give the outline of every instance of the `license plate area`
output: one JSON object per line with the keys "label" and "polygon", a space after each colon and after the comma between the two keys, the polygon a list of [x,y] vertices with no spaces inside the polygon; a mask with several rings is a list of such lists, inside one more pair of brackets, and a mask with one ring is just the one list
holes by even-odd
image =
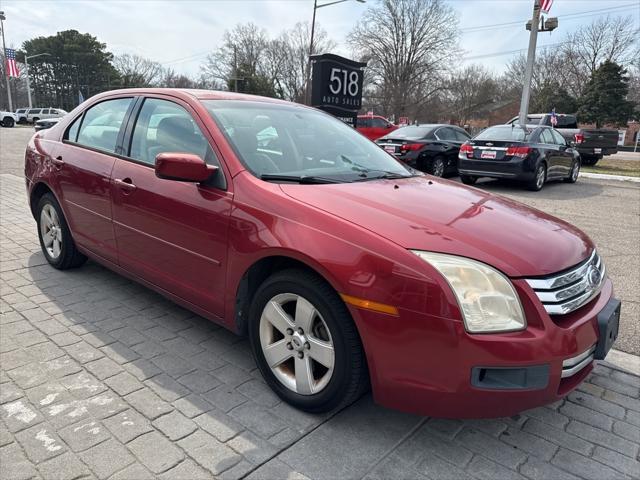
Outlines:
{"label": "license plate area", "polygon": [[484,150],[482,151],[481,152],[481,159],[496,159],[497,153],[496,151],[488,150]]}
{"label": "license plate area", "polygon": [[602,148],[594,148],[594,153],[597,154],[601,154],[602,152]]}
{"label": "license plate area", "polygon": [[396,151],[397,147],[393,146],[384,146],[384,150],[388,153],[389,153],[393,154],[397,152]]}
{"label": "license plate area", "polygon": [[616,340],[618,335],[621,306],[621,302],[616,299],[611,299],[604,308],[597,316],[597,320],[599,332],[599,339],[594,354],[594,358],[600,360],[604,359]]}

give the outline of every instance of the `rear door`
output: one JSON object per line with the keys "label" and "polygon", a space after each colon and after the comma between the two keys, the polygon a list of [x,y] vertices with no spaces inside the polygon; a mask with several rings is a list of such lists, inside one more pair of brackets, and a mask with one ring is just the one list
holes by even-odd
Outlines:
{"label": "rear door", "polygon": [[374,136],[372,126],[372,118],[367,116],[368,117],[357,117],[357,125],[356,127],[359,132],[370,140],[374,139]]}
{"label": "rear door", "polygon": [[558,154],[558,161],[561,168],[559,168],[559,174],[566,178],[570,173],[573,162],[573,155],[572,151],[569,147],[564,137],[556,130],[552,128],[551,132],[553,136],[555,142],[558,146],[559,149]]}
{"label": "rear door", "polygon": [[543,153],[547,164],[547,178],[557,178],[564,175],[564,169],[563,165],[564,161],[562,153],[560,151],[560,147],[557,143],[550,128],[542,128],[540,134],[539,147]]}
{"label": "rear door", "polygon": [[[227,233],[233,195],[227,188],[219,157],[199,118],[187,104],[170,97],[155,96],[145,98],[125,138],[126,156],[117,160],[112,175],[113,218],[121,266],[151,283],[221,318],[224,308],[224,292],[227,255]],[[221,167],[213,181],[203,184],[167,180],[156,177],[154,168],[156,155],[165,152],[196,153],[208,163]]]}
{"label": "rear door", "polygon": [[123,123],[133,105],[133,97],[125,97],[105,100],[92,106],[74,120],[64,133],[63,142],[55,154],[54,167],[58,170],[56,176],[66,216],[77,244],[110,261],[118,262],[112,220],[110,192],[110,178],[115,159],[115,154],[119,139],[123,131]]}

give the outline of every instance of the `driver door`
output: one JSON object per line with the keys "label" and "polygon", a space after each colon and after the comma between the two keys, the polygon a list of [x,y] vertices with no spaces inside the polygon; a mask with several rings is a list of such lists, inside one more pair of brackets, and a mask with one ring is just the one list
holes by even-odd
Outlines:
{"label": "driver door", "polygon": [[[112,174],[113,219],[120,267],[218,317],[223,317],[225,277],[227,257],[227,233],[233,194],[228,191],[223,171],[217,157],[196,116],[189,106],[165,99],[148,97],[144,100],[131,130],[126,157],[117,159]],[[155,157],[164,152],[196,153],[208,163],[221,167],[211,180],[201,184],[162,179],[155,176]]]}

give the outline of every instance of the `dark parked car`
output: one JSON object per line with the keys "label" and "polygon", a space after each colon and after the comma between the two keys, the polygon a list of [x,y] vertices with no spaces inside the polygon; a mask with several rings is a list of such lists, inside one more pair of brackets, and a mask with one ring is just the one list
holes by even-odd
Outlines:
{"label": "dark parked car", "polygon": [[547,180],[563,180],[570,183],[575,183],[578,177],[581,163],[579,153],[567,144],[566,140],[555,129],[545,126],[531,125],[524,127],[513,125],[501,125],[488,128],[466,143],[460,149],[458,169],[463,183],[473,185],[479,177],[503,178],[524,181],[529,190],[539,191]]}
{"label": "dark parked car", "polygon": [[407,167],[341,121],[315,109],[278,100],[224,92],[146,88],[104,92],[84,102],[51,128],[34,134],[24,155],[26,186],[44,257],[56,269],[79,267],[89,258],[162,293],[185,307],[240,334],[247,335],[259,369],[269,386],[285,401],[306,411],[326,411],[350,404],[370,386],[375,400],[383,405],[424,415],[444,417],[503,417],[559,400],[577,387],[593,368],[594,359],[603,359],[616,337],[620,306],[593,242],[581,230],[526,205],[454,182],[429,177]]}
{"label": "dark parked car", "polygon": [[[581,162],[586,165],[594,165],[606,155],[610,155],[615,154],[618,150],[618,130],[602,128],[597,129],[593,128],[585,129],[578,128],[577,119],[575,115],[563,114],[557,114],[557,123],[554,129],[561,134],[569,144],[573,144],[575,148],[581,156]],[[527,124],[546,126],[552,126],[551,118],[552,114],[529,114],[527,117]],[[515,117],[509,121],[509,124],[517,124],[519,118]]]}
{"label": "dark parked car", "polygon": [[438,124],[430,124],[426,125],[408,126],[398,129],[376,141],[379,146],[413,168],[441,177],[448,173],[456,174],[457,170],[457,160],[460,147],[464,142],[468,141],[470,137],[465,130],[457,126]]}

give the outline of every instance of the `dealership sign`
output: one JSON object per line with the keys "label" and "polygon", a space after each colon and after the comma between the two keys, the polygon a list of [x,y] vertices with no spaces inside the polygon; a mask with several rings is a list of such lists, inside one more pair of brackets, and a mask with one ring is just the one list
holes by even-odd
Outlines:
{"label": "dealership sign", "polygon": [[363,70],[367,63],[358,62],[332,54],[312,55],[311,58],[313,67],[311,105],[332,114],[351,126],[355,126],[358,111],[361,107],[362,101]]}

